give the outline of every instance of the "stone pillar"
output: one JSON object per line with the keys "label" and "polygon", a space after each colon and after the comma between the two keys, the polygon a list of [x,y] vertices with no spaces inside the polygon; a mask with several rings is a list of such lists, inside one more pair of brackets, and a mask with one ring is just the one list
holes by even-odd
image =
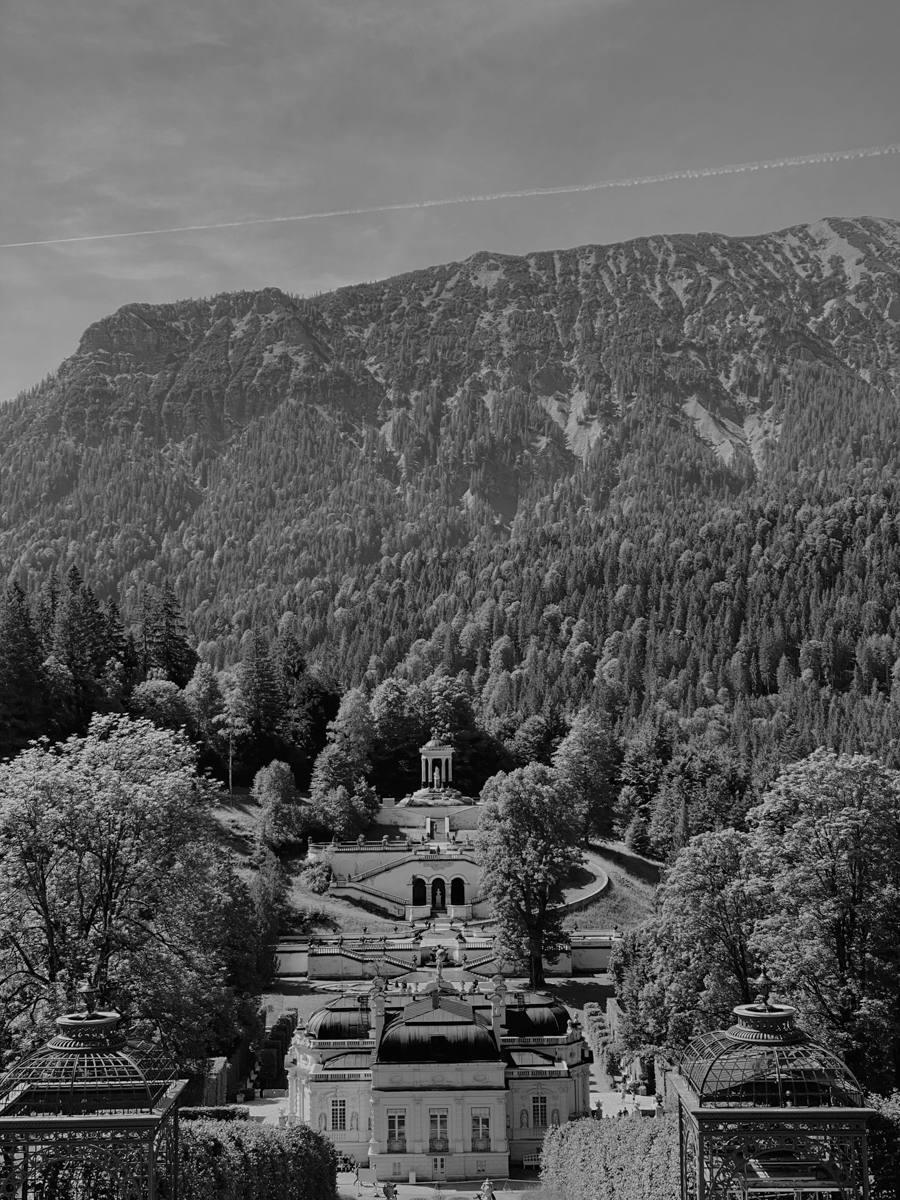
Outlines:
{"label": "stone pillar", "polygon": [[465,1149],[465,1139],[467,1135],[464,1126],[463,1098],[460,1096],[455,1098],[450,1117],[452,1124],[452,1129],[447,1131],[450,1135],[449,1144],[453,1153],[463,1153]]}
{"label": "stone pillar", "polygon": [[494,990],[490,993],[492,1028],[499,1048],[502,1034],[501,1030],[505,1022],[505,1000],[507,992],[506,986],[501,976],[497,975],[493,978]]}
{"label": "stone pillar", "polygon": [[369,1036],[375,1039],[377,1053],[378,1046],[384,1026],[385,1012],[384,981],[377,977],[372,986],[372,995],[370,1003],[370,1012],[372,1016],[372,1025],[369,1031]]}
{"label": "stone pillar", "polygon": [[492,1110],[491,1141],[493,1149],[501,1153],[507,1153],[509,1148],[507,1134],[507,1097],[503,1096],[497,1100]]}
{"label": "stone pillar", "polygon": [[372,1158],[380,1153],[380,1145],[378,1137],[377,1122],[377,1116],[374,1096],[370,1094],[369,1101],[369,1106],[371,1114],[371,1134],[368,1147],[368,1156]]}

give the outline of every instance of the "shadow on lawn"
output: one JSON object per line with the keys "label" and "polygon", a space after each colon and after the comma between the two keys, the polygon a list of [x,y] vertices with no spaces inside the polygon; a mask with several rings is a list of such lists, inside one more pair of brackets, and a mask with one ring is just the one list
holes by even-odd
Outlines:
{"label": "shadow on lawn", "polygon": [[631,874],[654,886],[659,885],[663,864],[654,862],[623,848],[603,843],[591,843],[590,849],[601,857],[607,859]]}

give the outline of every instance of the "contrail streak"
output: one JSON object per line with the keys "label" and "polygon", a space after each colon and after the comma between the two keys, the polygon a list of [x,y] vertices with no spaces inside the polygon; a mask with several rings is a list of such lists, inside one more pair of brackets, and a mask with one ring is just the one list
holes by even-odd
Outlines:
{"label": "contrail streak", "polygon": [[889,155],[900,153],[900,142],[891,144],[752,162],[677,170],[661,174],[630,178],[611,179],[586,183],[395,203],[391,204],[306,213],[297,215],[240,219],[232,221],[133,231],[64,237],[0,244],[0,249],[6,249],[196,232],[384,213],[465,204],[481,203],[542,196],[582,193],[615,188],[628,188],[675,181],[741,173],[765,169],[776,169]]}

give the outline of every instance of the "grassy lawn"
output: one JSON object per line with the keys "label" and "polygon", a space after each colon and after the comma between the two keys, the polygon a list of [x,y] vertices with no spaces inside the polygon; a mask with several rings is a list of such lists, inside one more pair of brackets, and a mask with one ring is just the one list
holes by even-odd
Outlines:
{"label": "grassy lawn", "polygon": [[335,933],[356,934],[365,931],[378,936],[390,935],[398,923],[392,919],[369,911],[347,901],[324,894],[318,894],[305,889],[299,881],[302,859],[288,860],[284,863],[290,877],[289,902],[298,928],[308,933]]}
{"label": "grassy lawn", "polygon": [[656,883],[659,877],[659,865],[638,857],[615,845],[597,844],[591,848],[602,860],[610,881],[609,887],[593,904],[571,915],[565,922],[568,927],[576,929],[596,928],[625,930],[633,927],[652,915]]}
{"label": "grassy lawn", "polygon": [[[573,929],[599,928],[624,930],[635,926],[652,914],[655,888],[660,876],[661,865],[635,854],[620,843],[597,843],[590,848],[602,861],[611,881],[609,887],[592,905],[568,917],[566,925]],[[368,932],[377,936],[389,936],[398,922],[343,899],[314,893],[303,887],[299,879],[302,859],[286,858],[284,863],[290,879],[289,897],[295,930],[307,934],[344,933],[350,935]],[[234,796],[228,797],[215,809],[214,816],[221,830],[223,843],[237,856],[239,872],[246,878],[251,875],[250,857],[253,851],[259,807],[247,788],[236,788]],[[567,891],[588,887],[594,878],[592,870],[583,868],[575,871],[567,882]]]}

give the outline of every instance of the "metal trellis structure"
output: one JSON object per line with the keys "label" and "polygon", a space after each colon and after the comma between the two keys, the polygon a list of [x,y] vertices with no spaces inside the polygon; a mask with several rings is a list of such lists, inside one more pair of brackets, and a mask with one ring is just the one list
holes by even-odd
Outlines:
{"label": "metal trellis structure", "polygon": [[787,1005],[769,1004],[766,993],[755,1004],[735,1007],[736,1024],[727,1030],[702,1034],[687,1046],[678,1074],[671,1076],[678,1097],[682,1200],[739,1200],[790,1195],[796,1200],[818,1200],[831,1196],[843,1200],[868,1200],[869,1189],[865,1123],[870,1114],[858,1083],[842,1061],[794,1024],[795,1010]]}
{"label": "metal trellis structure", "polygon": [[58,1018],[57,1033],[47,1044],[18,1062],[0,1080],[0,1200],[177,1200],[177,1103],[186,1081],[175,1078],[175,1069],[158,1047],[148,1042],[128,1041],[119,1029],[120,1015],[114,1013],[89,1010]]}

